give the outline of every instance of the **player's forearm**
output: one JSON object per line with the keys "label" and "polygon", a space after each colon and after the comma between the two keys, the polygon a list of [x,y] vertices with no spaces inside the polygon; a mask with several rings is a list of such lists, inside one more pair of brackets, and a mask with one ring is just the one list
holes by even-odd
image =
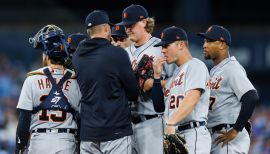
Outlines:
{"label": "player's forearm", "polygon": [[242,104],[240,112],[236,122],[234,126],[235,130],[239,132],[239,131],[243,131],[242,130],[250,117],[251,117],[252,114],[256,105],[259,104],[259,97],[256,91],[257,90],[250,90],[242,96],[241,100]]}
{"label": "player's forearm", "polygon": [[31,115],[32,115],[31,111],[25,110],[20,109],[19,111],[20,111],[18,123],[16,135],[16,149],[19,150],[24,149],[26,146],[27,145],[30,133],[29,131],[31,120]]}
{"label": "player's forearm", "polygon": [[[153,87],[154,79],[147,79],[144,84],[144,91],[148,91],[152,89]],[[163,88],[164,88],[166,84],[166,80],[160,80],[161,86]]]}
{"label": "player's forearm", "polygon": [[160,79],[156,79],[155,78],[153,87],[152,91],[152,95],[153,105],[156,112],[164,112],[165,109],[164,96],[161,85],[161,81]]}
{"label": "player's forearm", "polygon": [[189,115],[192,111],[198,102],[200,98],[201,92],[198,90],[190,90],[182,101],[179,105],[177,109],[173,114],[169,120],[168,119],[167,124],[174,125],[181,121]]}

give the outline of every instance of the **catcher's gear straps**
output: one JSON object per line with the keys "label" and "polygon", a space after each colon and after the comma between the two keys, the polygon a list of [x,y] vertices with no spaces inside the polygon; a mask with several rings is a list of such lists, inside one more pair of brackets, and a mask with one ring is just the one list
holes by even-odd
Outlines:
{"label": "catcher's gear straps", "polygon": [[44,73],[48,78],[52,85],[52,88],[47,97],[42,102],[39,106],[33,108],[33,112],[32,113],[34,114],[41,110],[59,110],[67,112],[71,112],[73,114],[75,111],[71,106],[70,104],[64,95],[64,94],[61,88],[64,82],[71,77],[72,73],[68,71],[64,74],[64,75],[60,80],[58,84],[56,84],[56,82],[53,78],[48,68],[45,68],[43,71]]}

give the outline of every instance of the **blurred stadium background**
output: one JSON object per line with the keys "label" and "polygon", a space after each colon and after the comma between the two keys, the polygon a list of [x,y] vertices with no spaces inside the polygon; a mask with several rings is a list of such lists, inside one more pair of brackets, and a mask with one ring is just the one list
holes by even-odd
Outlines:
{"label": "blurred stadium background", "polygon": [[[156,20],[156,28],[153,35],[158,37],[161,30],[166,27],[174,25],[182,27],[186,30],[189,36],[190,45],[193,56],[202,60],[202,48],[203,40],[197,37],[195,33],[205,31],[209,25],[216,24],[222,25],[231,31],[232,37],[231,55],[235,56],[245,68],[250,79],[259,92],[261,98],[260,105],[252,116],[253,130],[252,142],[250,150],[250,154],[270,154],[270,96],[268,91],[270,75],[270,18],[269,7],[265,1],[259,0],[255,2],[251,1],[199,0],[177,0],[157,1],[143,0],[145,1],[112,0],[85,1],[81,0],[72,1],[68,0],[27,0],[23,1],[15,0],[1,0],[0,11],[0,116],[0,154],[4,154],[13,153],[15,142],[15,135],[17,123],[17,119],[16,106],[22,85],[28,71],[41,67],[41,53],[34,50],[28,42],[28,38],[34,35],[42,27],[48,24],[54,24],[62,28],[67,35],[77,32],[85,33],[84,20],[88,13],[95,9],[102,9],[108,12],[113,23],[118,23],[121,19],[121,13],[124,8],[131,4],[139,4],[144,6],[148,11],[150,16],[153,16]],[[211,61],[205,61],[210,69],[212,66]]]}

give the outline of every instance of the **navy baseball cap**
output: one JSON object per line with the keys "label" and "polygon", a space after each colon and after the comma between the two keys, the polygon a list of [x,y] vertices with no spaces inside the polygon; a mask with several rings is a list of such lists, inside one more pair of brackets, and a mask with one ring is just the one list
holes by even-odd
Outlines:
{"label": "navy baseball cap", "polygon": [[106,11],[100,10],[95,10],[90,13],[88,15],[85,20],[85,25],[88,27],[86,28],[90,28],[101,24],[107,24],[105,23],[112,25],[114,25],[110,22],[109,17]]}
{"label": "navy baseball cap", "polygon": [[122,22],[119,24],[124,25],[132,25],[141,20],[149,17],[148,14],[147,10],[142,6],[140,5],[135,5],[133,4],[129,6],[124,9],[122,13]]}
{"label": "navy baseball cap", "polygon": [[76,49],[80,42],[86,38],[88,38],[85,34],[79,33],[74,33],[76,34],[71,34],[68,36],[68,40],[67,40],[69,44],[69,45],[71,48]]}
{"label": "navy baseball cap", "polygon": [[162,46],[172,43],[176,41],[188,41],[188,38],[186,32],[182,29],[175,26],[171,26],[173,27],[169,27],[163,30],[161,34],[161,42],[158,42],[160,43],[154,45],[154,47]]}
{"label": "navy baseball cap", "polygon": [[124,25],[120,25],[116,24],[116,25],[112,27],[112,31],[111,34],[113,36],[128,37],[126,31],[126,29]]}
{"label": "navy baseball cap", "polygon": [[230,33],[227,29],[222,26],[217,25],[213,25],[209,27],[205,33],[198,33],[197,35],[204,38],[217,41],[222,41],[226,43],[226,44],[230,46],[231,44],[231,37]]}

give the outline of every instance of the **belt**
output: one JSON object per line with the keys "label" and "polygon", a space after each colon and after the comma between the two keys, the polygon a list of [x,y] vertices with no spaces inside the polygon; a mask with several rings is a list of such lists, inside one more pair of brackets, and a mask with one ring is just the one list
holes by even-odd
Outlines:
{"label": "belt", "polygon": [[211,128],[212,133],[214,133],[214,132],[222,130],[223,128],[227,129],[232,127],[235,125],[233,124],[220,124]]}
{"label": "belt", "polygon": [[44,128],[40,129],[37,129],[32,131],[32,133],[49,133],[47,132],[56,133],[68,133],[75,134],[76,133],[76,129],[69,129],[63,128],[55,129]]}
{"label": "belt", "polygon": [[160,115],[155,114],[157,115],[146,115],[134,116],[133,115],[131,119],[132,123],[137,124],[144,121],[158,117]]}
{"label": "belt", "polygon": [[176,128],[180,131],[182,131],[193,128],[206,125],[206,122],[204,121],[199,121],[201,122],[197,121],[198,122],[194,121],[196,122],[191,122],[187,124],[179,126]]}

